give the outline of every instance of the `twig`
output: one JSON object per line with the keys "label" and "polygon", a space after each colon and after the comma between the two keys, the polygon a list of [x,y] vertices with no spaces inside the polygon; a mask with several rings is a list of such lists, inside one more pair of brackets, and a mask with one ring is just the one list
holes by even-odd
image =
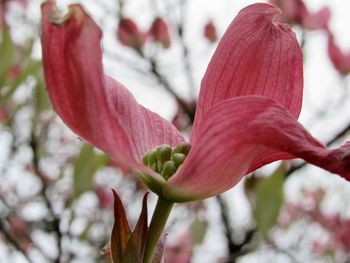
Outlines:
{"label": "twig", "polygon": [[228,208],[226,203],[224,199],[221,195],[215,196],[220,208],[220,213],[221,219],[223,223],[225,230],[225,235],[227,242],[227,248],[229,252],[229,254],[231,254],[237,251],[236,246],[233,239],[233,234],[232,236],[233,231],[232,227],[230,224],[230,220],[228,212]]}
{"label": "twig", "polygon": [[56,234],[57,239],[58,255],[54,262],[59,263],[63,251],[62,248],[62,233],[60,229],[60,221],[59,217],[56,216],[54,211],[50,200],[49,199],[47,192],[48,185],[45,179],[43,174],[41,172],[39,166],[38,147],[38,143],[34,134],[32,133],[30,144],[31,147],[33,152],[33,167],[36,174],[42,183],[41,194],[52,219],[51,223],[52,229]]}
{"label": "twig", "polygon": [[149,58],[149,60],[151,68],[151,73],[156,77],[160,84],[162,84],[163,88],[172,95],[180,106],[188,116],[193,124],[194,118],[194,114],[193,110],[191,110],[189,106],[183,99],[179,97],[170,84],[167,79],[162,76],[157,67],[157,64],[155,60],[151,58]]}
{"label": "twig", "polygon": [[182,53],[184,65],[185,73],[190,90],[193,97],[195,96],[194,92],[195,88],[195,82],[193,78],[193,72],[190,61],[189,56],[189,50],[184,37],[184,26],[186,23],[185,15],[186,1],[184,1],[181,6],[180,13],[181,11],[181,20],[179,24],[178,25],[178,32],[180,43],[182,47]]}
{"label": "twig", "polygon": [[220,214],[225,230],[226,243],[229,254],[229,258],[227,263],[235,263],[240,256],[244,255],[247,251],[242,251],[243,247],[247,245],[252,239],[256,230],[256,229],[251,230],[247,232],[244,239],[240,244],[236,244],[233,237],[234,231],[230,223],[229,213],[228,212],[229,210],[223,196],[219,195],[215,197],[219,205],[220,210]]}
{"label": "twig", "polygon": [[300,263],[300,262],[291,252],[286,249],[281,248],[276,245],[274,241],[268,238],[265,238],[265,240],[267,243],[269,245],[277,252],[281,254],[283,254],[287,256],[291,259],[292,262],[296,263]]}

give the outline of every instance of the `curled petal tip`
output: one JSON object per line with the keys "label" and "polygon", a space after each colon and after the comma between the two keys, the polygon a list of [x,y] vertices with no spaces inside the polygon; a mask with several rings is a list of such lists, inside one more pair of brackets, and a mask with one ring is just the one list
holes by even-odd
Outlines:
{"label": "curled petal tip", "polygon": [[270,19],[272,20],[270,21],[279,21],[279,18],[278,18],[282,13],[282,11],[277,7],[271,4],[265,3],[256,3],[251,5],[250,5],[242,9],[239,13],[240,14],[248,13],[252,14],[254,13],[259,14],[264,17]]}
{"label": "curled petal tip", "polygon": [[42,12],[49,22],[56,25],[61,25],[67,22],[72,17],[73,17],[78,21],[82,22],[85,15],[85,13],[80,4],[73,4],[69,5],[68,10],[68,12],[63,12],[59,10],[56,4],[56,1],[52,0],[48,0],[44,2],[43,2],[41,6]]}

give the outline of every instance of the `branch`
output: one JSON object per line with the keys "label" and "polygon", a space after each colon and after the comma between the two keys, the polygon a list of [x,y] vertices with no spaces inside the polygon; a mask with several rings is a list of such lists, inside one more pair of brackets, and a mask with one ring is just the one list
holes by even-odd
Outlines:
{"label": "branch", "polygon": [[185,15],[186,1],[184,1],[181,5],[181,20],[178,26],[178,30],[177,30],[182,48],[182,53],[184,64],[185,73],[190,90],[193,92],[195,88],[195,82],[193,76],[193,72],[190,61],[189,56],[189,50],[184,37],[184,25],[186,24]]}
{"label": "branch", "polygon": [[256,229],[251,230],[247,232],[244,239],[240,244],[236,244],[233,237],[234,231],[230,223],[229,212],[228,206],[227,205],[223,197],[224,196],[218,195],[216,199],[219,205],[220,211],[220,215],[225,229],[225,233],[226,241],[229,257],[229,262],[232,263],[236,262],[237,259],[241,256],[247,252],[242,250],[244,246],[248,244],[252,239],[256,230]]}
{"label": "branch", "polygon": [[193,124],[195,113],[183,99],[179,97],[170,84],[166,78],[162,76],[158,69],[157,64],[155,60],[151,58],[147,59],[149,60],[151,68],[151,72],[157,79],[164,89],[172,95],[180,106],[188,116],[190,119]]}
{"label": "branch", "polygon": [[33,167],[36,174],[40,180],[42,184],[41,193],[42,196],[45,204],[48,209],[49,212],[52,219],[51,223],[52,229],[56,234],[57,239],[58,255],[54,262],[56,263],[60,263],[60,259],[63,251],[62,248],[62,233],[60,229],[60,220],[58,216],[56,216],[52,206],[51,202],[47,193],[48,184],[47,184],[46,180],[39,167],[38,145],[38,143],[34,134],[33,132],[32,134],[30,144],[33,154]]}

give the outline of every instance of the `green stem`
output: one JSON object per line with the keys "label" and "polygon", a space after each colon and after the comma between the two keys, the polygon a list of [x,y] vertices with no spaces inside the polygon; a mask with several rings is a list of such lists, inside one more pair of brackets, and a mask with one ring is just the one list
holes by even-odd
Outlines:
{"label": "green stem", "polygon": [[159,197],[152,217],[150,225],[147,239],[147,243],[145,251],[143,263],[151,263],[156,248],[159,240],[168,218],[174,204],[174,203],[164,199],[161,197]]}

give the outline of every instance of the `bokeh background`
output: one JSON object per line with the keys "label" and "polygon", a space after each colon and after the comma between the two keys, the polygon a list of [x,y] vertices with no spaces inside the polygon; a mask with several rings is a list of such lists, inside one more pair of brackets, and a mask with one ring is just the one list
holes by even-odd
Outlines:
{"label": "bokeh background", "polygon": [[[101,152],[87,144],[70,131],[52,110],[45,89],[45,84],[42,74],[40,34],[40,0],[0,0],[0,262],[110,262],[108,251],[103,249],[108,242],[113,223],[113,201],[111,189],[117,190],[123,200],[131,225],[135,224],[139,214],[143,195],[147,190],[125,167],[121,167]],[[165,255],[166,262],[180,263],[243,262],[350,262],[350,184],[337,176],[297,160],[275,163],[256,171],[231,190],[217,197],[198,202],[176,205],[166,229],[168,234]],[[80,1],[103,29],[104,70],[130,89],[141,104],[155,111],[172,122],[188,136],[190,130],[201,78],[221,36],[239,10],[255,1],[222,0],[218,1],[200,0],[88,0]],[[350,99],[349,95],[350,51],[350,3],[346,0],[307,0],[303,1],[281,0],[274,2],[283,8],[285,3],[305,4],[309,14],[316,14],[321,10],[315,27],[308,25],[300,17],[301,9],[285,9],[284,18],[296,33],[304,52],[304,93],[303,108],[300,120],[314,136],[330,146],[340,145],[350,139]],[[348,66],[340,67],[329,55],[329,43],[332,39],[344,53],[342,57]],[[64,12],[71,1],[62,1],[56,3]],[[156,197],[150,194],[149,211],[153,209]],[[161,18],[163,25],[154,25],[155,18]]]}

